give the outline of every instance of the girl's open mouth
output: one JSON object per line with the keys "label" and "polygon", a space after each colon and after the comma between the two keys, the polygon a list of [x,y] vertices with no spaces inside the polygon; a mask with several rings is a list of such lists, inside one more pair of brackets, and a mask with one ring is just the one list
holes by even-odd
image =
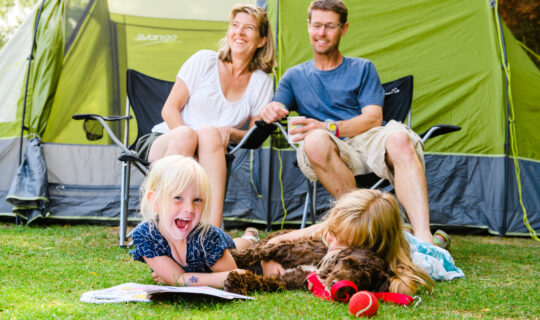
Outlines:
{"label": "girl's open mouth", "polygon": [[189,225],[191,221],[191,219],[185,218],[179,218],[175,219],[175,225],[182,231],[183,231],[187,230]]}

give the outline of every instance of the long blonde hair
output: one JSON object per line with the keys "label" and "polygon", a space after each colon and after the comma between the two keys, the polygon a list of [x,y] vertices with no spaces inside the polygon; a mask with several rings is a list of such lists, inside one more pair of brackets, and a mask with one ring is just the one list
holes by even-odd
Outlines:
{"label": "long blonde hair", "polygon": [[[260,69],[266,73],[271,73],[276,62],[275,57],[275,51],[273,38],[267,14],[264,9],[251,4],[237,4],[232,9],[230,15],[230,24],[238,13],[245,13],[250,15],[256,19],[260,38],[266,37],[266,43],[255,51],[254,55],[251,60],[248,68],[250,72]],[[228,38],[228,30],[227,35],[220,41],[221,47],[218,52],[219,59],[224,62],[232,62],[231,50]]]}
{"label": "long blonde hair", "polygon": [[[158,226],[160,218],[167,222],[169,219],[169,207],[173,197],[183,193],[190,186],[195,185],[198,189],[204,204],[203,211],[199,225],[196,227],[201,229],[201,240],[207,233],[210,226],[209,222],[210,216],[210,186],[208,176],[202,167],[192,158],[179,155],[171,155],[160,159],[152,163],[150,167],[150,171],[141,188],[141,214],[144,221],[152,222],[152,226]],[[169,223],[162,224],[167,232],[171,232]],[[148,196],[151,191],[153,193],[151,197]]]}
{"label": "long blonde hair", "polygon": [[432,291],[433,281],[425,272],[413,263],[410,257],[410,248],[403,233],[399,208],[395,197],[388,193],[375,190],[359,189],[344,195],[337,201],[325,219],[321,233],[324,242],[329,232],[342,242],[346,243],[350,246],[357,246],[369,249],[385,261],[391,273],[390,291],[399,292],[403,285],[409,288],[412,292],[416,292],[421,285]]}

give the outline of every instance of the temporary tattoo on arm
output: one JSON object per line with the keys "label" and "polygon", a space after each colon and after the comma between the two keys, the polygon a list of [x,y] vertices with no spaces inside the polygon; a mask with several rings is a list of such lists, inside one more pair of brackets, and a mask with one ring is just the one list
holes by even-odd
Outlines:
{"label": "temporary tattoo on arm", "polygon": [[184,282],[183,280],[183,285],[187,287],[188,286],[190,286],[195,284],[200,280],[197,277],[193,276],[190,277],[190,278],[186,280],[187,279],[183,278]]}

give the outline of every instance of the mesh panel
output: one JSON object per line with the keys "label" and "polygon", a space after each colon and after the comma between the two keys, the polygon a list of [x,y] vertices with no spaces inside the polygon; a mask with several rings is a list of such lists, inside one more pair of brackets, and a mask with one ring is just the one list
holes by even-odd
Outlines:
{"label": "mesh panel", "polygon": [[103,128],[99,121],[91,119],[85,119],[83,123],[83,128],[86,134],[86,138],[91,141],[95,141],[101,139],[103,136]]}

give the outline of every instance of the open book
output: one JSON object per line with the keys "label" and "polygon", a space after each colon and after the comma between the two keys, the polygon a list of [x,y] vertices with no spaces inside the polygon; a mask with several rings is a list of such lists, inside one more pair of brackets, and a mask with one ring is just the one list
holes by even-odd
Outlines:
{"label": "open book", "polygon": [[145,285],[133,283],[126,283],[117,286],[105,289],[83,293],[81,297],[80,301],[88,303],[114,303],[135,301],[136,302],[148,302],[164,294],[171,295],[185,295],[202,295],[215,297],[228,300],[237,299],[254,299],[254,298],[224,291],[210,287],[183,287],[152,285]]}

